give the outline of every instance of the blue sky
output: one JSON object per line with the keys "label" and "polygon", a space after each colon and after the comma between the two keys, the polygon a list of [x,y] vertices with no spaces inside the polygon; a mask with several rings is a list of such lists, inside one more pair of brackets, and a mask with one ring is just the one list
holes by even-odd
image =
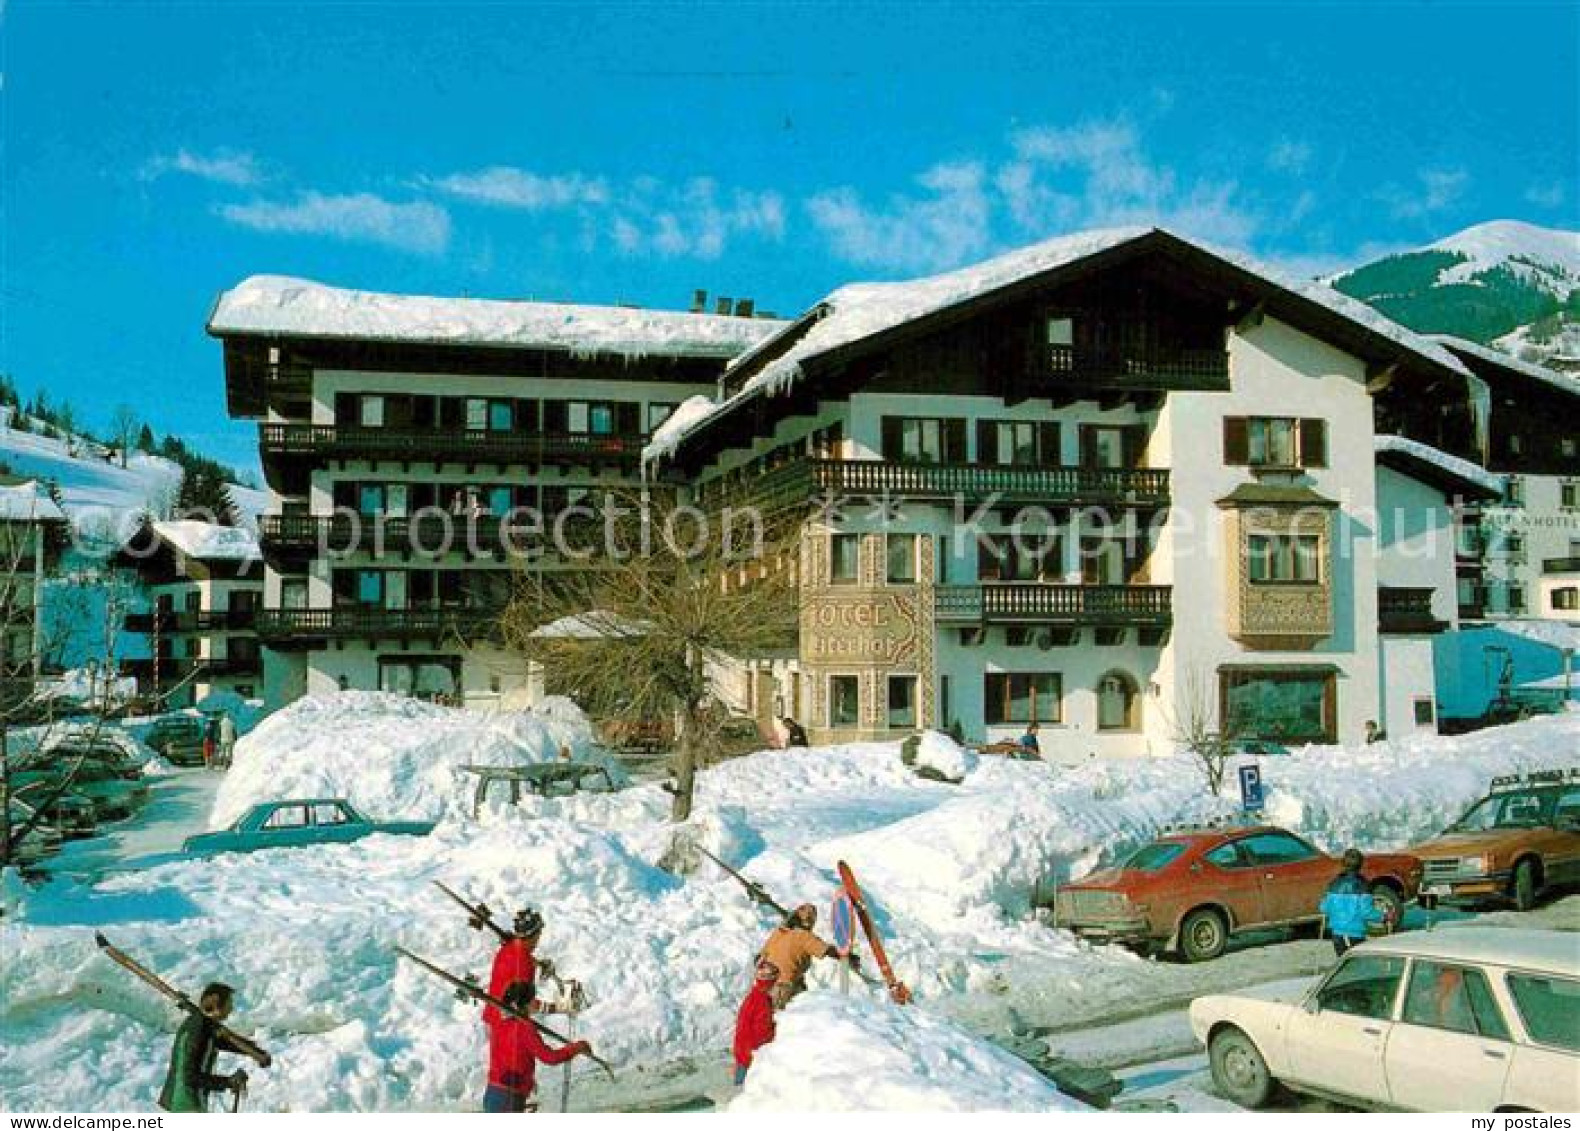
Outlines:
{"label": "blue sky", "polygon": [[843,281],[925,274],[1074,228],[1153,220],[1316,273],[1504,216],[1572,228],[1580,211],[1580,5],[1494,5],[974,5],[217,3],[76,4],[12,1],[0,10],[4,222],[0,369],[72,400],[91,424],[102,425],[119,402],[236,464],[254,464],[252,427],[226,418],[218,347],[201,330],[216,293],[252,273],[290,274],[366,289],[684,306],[696,286],[793,313]]}

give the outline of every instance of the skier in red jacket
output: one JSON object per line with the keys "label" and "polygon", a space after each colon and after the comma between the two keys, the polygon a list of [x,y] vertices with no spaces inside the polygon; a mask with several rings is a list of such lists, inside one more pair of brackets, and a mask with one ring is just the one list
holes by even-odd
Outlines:
{"label": "skier in red jacket", "polygon": [[[533,1022],[495,1010],[493,1019],[485,1018],[490,1037],[488,1085],[484,1095],[483,1110],[487,1113],[516,1113],[535,1112],[536,1064],[557,1065],[593,1050],[587,1041],[576,1041],[556,1049],[547,1045]],[[535,999],[532,983],[515,982],[508,987],[502,999],[508,1006],[525,1012]]]}
{"label": "skier in red jacket", "polygon": [[735,1085],[743,1085],[755,1051],[773,1040],[775,1035],[775,1024],[773,1016],[773,991],[779,979],[780,971],[774,963],[766,959],[759,959],[756,968],[755,979],[739,1009],[733,1045],[733,1052],[736,1065]]}
{"label": "skier in red jacket", "polygon": [[[543,931],[544,921],[540,913],[530,907],[516,913],[512,927],[512,937],[503,942],[493,961],[489,985],[489,995],[502,999],[507,989],[519,982],[535,988],[538,964],[535,952]],[[487,1025],[497,1021],[503,1016],[493,1005],[485,1006],[483,1020]],[[546,1004],[533,998],[526,1008],[531,1013],[547,1012]]]}

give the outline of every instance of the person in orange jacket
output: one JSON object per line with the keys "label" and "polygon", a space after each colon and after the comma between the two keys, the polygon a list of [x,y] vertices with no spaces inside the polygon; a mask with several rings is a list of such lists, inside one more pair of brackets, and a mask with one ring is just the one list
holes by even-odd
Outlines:
{"label": "person in orange jacket", "polygon": [[[818,914],[812,904],[802,904],[789,914],[783,924],[772,933],[762,946],[759,958],[768,960],[779,970],[778,981],[774,988],[774,1007],[781,1010],[797,994],[806,988],[805,977],[814,958],[840,958],[839,950],[813,932]],[[847,960],[854,968],[858,961],[853,952]]]}
{"label": "person in orange jacket", "polygon": [[774,1040],[775,1032],[773,990],[779,979],[780,969],[768,959],[758,959],[753,983],[739,1008],[733,1044],[733,1054],[736,1066],[735,1085],[743,1085],[756,1050]]}
{"label": "person in orange jacket", "polygon": [[[489,1031],[489,1073],[482,1107],[485,1113],[518,1113],[535,1112],[536,1067],[538,1063],[553,1066],[592,1052],[589,1042],[578,1040],[556,1049],[545,1043],[535,1024],[528,1020],[494,1009],[492,1021],[485,1014],[485,1023]],[[508,987],[502,999],[511,1008],[526,1012],[535,1000],[535,986],[526,982],[515,982]]]}

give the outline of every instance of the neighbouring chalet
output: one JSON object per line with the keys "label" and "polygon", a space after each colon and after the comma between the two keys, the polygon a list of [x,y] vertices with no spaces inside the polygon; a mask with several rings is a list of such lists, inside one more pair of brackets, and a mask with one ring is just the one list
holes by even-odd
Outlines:
{"label": "neighbouring chalet", "polygon": [[[690,396],[715,393],[726,362],[781,328],[782,322],[752,315],[750,303],[721,300],[714,314],[551,303],[432,298],[346,290],[295,279],[259,275],[220,295],[207,331],[222,342],[230,414],[258,420],[261,465],[273,500],[260,525],[265,604],[257,619],[268,705],[339,688],[384,689],[475,707],[527,701],[538,691],[521,663],[492,642],[491,633],[523,564],[505,552],[500,523],[512,512],[531,507],[550,527],[592,491],[640,485],[640,453],[654,427]],[[544,552],[531,560],[531,570],[544,574],[578,565]]]}
{"label": "neighbouring chalet", "polygon": [[47,649],[41,635],[43,628],[41,609],[44,592],[43,580],[58,560],[68,538],[69,520],[57,501],[34,480],[19,480],[9,476],[0,478],[0,703],[9,705],[31,693],[40,673]]}
{"label": "neighbouring chalet", "polygon": [[845,286],[730,364],[716,407],[664,432],[647,450],[650,474],[706,501],[746,496],[806,508],[797,655],[758,664],[755,701],[805,721],[817,742],[885,735],[925,726],[957,726],[971,740],[1010,738],[1038,722],[1044,751],[1059,758],[1165,752],[1194,718],[1250,738],[1356,742],[1381,711],[1388,659],[1379,630],[1397,611],[1379,607],[1379,586],[1417,587],[1390,581],[1378,530],[1374,419],[1406,419],[1451,447],[1473,443],[1475,380],[1459,356],[1317,283],[1288,281],[1265,268],[1155,229],[1066,236],[931,279]]}
{"label": "neighbouring chalet", "polygon": [[250,700],[262,690],[262,661],[256,627],[264,589],[263,563],[255,536],[247,529],[187,520],[144,523],[119,552],[115,563],[136,573],[152,609],[126,614],[124,627],[128,635],[146,642],[141,655],[127,655],[121,662],[122,673],[136,678],[140,694],[165,698],[173,706],[193,705],[216,691],[230,692]]}

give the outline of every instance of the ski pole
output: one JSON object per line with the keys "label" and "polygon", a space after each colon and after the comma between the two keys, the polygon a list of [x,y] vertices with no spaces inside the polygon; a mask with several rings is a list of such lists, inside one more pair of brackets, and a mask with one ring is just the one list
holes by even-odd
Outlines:
{"label": "ski pole", "polygon": [[233,1100],[231,1113],[238,1113],[246,1091],[246,1086],[245,1077],[237,1082],[233,1088]]}

